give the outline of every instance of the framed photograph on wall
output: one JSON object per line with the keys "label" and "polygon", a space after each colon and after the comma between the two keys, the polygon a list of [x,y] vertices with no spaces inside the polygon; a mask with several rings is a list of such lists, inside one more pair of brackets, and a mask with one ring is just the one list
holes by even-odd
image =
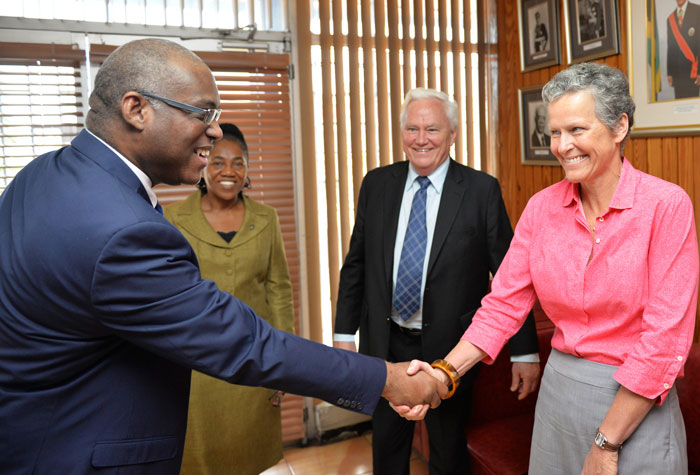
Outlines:
{"label": "framed photograph on wall", "polygon": [[560,50],[559,41],[560,33],[558,7],[558,0],[517,0],[520,44],[521,70],[524,72],[559,64],[560,60]]}
{"label": "framed photograph on wall", "polygon": [[519,108],[522,163],[528,165],[547,165],[558,166],[559,162],[550,151],[551,138],[547,124],[548,119],[547,108],[541,97],[542,86],[533,86],[519,89]]}
{"label": "framed photograph on wall", "polygon": [[699,55],[700,23],[700,2],[693,0],[685,2],[685,12],[679,20],[676,0],[627,0],[628,70],[631,92],[636,105],[634,125],[631,132],[632,136],[648,136],[696,134],[700,132],[700,72],[693,78],[693,62],[687,58],[683,51],[688,46],[691,57]]}
{"label": "framed photograph on wall", "polygon": [[604,57],[620,53],[619,40],[620,30],[617,0],[564,0],[564,4],[566,23],[566,38],[568,63],[576,63]]}

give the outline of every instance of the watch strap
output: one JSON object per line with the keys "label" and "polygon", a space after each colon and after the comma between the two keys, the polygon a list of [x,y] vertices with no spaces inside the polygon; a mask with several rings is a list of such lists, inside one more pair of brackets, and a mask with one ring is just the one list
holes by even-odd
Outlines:
{"label": "watch strap", "polygon": [[599,429],[598,429],[594,439],[594,443],[599,447],[604,450],[614,452],[618,452],[621,448],[623,444],[614,444],[608,441],[605,435],[601,433]]}

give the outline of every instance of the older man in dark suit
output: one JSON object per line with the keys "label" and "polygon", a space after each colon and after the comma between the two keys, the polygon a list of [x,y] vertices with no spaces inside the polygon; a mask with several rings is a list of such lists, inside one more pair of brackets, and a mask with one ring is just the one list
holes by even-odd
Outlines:
{"label": "older man in dark suit", "polygon": [[[393,361],[432,360],[447,354],[460,338],[489,287],[489,274],[496,272],[509,246],[512,231],[496,178],[449,160],[449,151],[457,136],[458,106],[443,93],[429,89],[414,89],[407,94],[401,120],[403,147],[408,160],[370,171],[363,180],[350,247],[341,272],[335,326],[335,347],[355,350],[353,334],[360,330],[360,352]],[[428,413],[426,420],[430,442],[430,474],[468,473],[464,429],[469,411],[472,385],[477,372],[472,371],[464,376],[456,394],[442,403],[439,409]],[[387,404],[379,404],[373,415],[373,461],[375,474],[408,474],[414,422],[401,419]],[[511,389],[523,397],[536,388],[540,365],[520,361],[515,364]],[[511,354],[534,354],[538,350],[533,320],[531,315],[528,324],[512,341]]]}
{"label": "older man in dark suit", "polygon": [[427,400],[438,405],[437,391],[447,391],[431,379],[409,380],[405,367],[389,366],[382,360],[339,351],[273,329],[246,305],[201,277],[194,252],[180,232],[162,217],[151,185],[197,182],[214,140],[220,138],[218,92],[211,72],[199,58],[181,46],[165,40],[140,40],[124,45],[107,58],[96,77],[86,126],[69,147],[38,157],[16,176],[0,198],[0,363],[0,471],[4,474],[86,474],[90,473],[173,474],[179,473],[185,430],[191,368],[237,384],[258,385],[318,397],[355,410],[371,414],[381,393],[395,402],[406,398],[413,406]]}

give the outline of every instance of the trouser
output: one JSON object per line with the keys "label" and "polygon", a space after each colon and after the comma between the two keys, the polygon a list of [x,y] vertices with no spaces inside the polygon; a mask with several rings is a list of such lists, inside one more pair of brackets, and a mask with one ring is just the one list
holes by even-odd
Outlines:
{"label": "trouser", "polygon": [[[464,377],[456,394],[451,398],[443,401],[438,408],[429,410],[425,420],[428,432],[430,449],[429,468],[431,475],[468,474],[469,470],[466,443],[465,428],[471,404],[471,395],[473,377]],[[408,475],[415,422],[406,420],[393,411],[386,400],[381,399],[373,415],[373,433],[372,437],[373,455],[373,474],[378,475]],[[390,362],[408,361],[414,359],[423,360],[420,336],[412,336],[402,333],[392,324],[389,358]]]}

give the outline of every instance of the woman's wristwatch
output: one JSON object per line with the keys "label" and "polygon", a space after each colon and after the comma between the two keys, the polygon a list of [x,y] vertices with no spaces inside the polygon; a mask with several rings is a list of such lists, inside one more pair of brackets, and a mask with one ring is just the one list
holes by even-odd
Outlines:
{"label": "woman's wristwatch", "polygon": [[618,452],[622,446],[622,444],[613,444],[608,441],[605,435],[601,433],[599,429],[598,429],[594,439],[594,443],[599,447],[604,450],[614,452]]}

